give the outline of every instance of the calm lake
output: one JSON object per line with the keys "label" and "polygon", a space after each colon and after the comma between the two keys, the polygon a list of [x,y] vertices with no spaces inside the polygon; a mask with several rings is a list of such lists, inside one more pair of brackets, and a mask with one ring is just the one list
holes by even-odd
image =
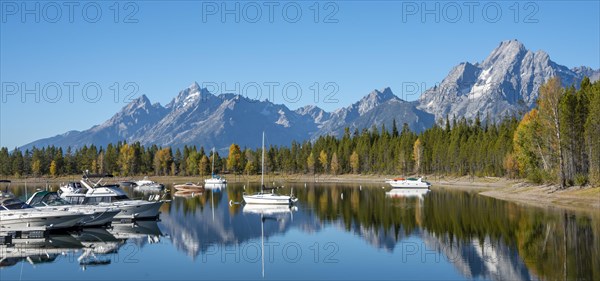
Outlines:
{"label": "calm lake", "polygon": [[[96,228],[77,232],[53,234],[44,239],[37,239],[11,246],[0,246],[0,276],[2,280],[70,280],[235,279],[328,279],[349,280],[353,279],[496,280],[600,280],[600,218],[592,214],[523,206],[477,195],[472,192],[436,188],[422,198],[390,196],[380,185],[337,184],[293,185],[293,192],[300,199],[294,208],[264,208],[234,204],[242,200],[243,184],[235,183],[220,191],[207,191],[187,197],[172,197],[172,202],[163,205],[160,221],[115,224],[110,229]],[[13,193],[25,197],[24,187],[12,185]],[[290,194],[292,185],[288,185],[278,193]],[[144,196],[130,192],[133,198]],[[36,188],[29,186],[28,195]],[[252,192],[249,185],[245,192]]]}

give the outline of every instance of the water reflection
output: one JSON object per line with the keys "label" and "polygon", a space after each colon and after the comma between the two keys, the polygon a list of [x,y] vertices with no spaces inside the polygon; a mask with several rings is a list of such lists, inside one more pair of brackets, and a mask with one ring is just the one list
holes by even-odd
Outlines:
{"label": "water reflection", "polygon": [[[333,241],[343,246],[336,257],[346,269],[310,263],[301,265],[307,267],[306,278],[328,276],[345,279],[366,278],[404,278],[446,279],[467,278],[497,280],[528,280],[535,279],[558,280],[600,280],[600,221],[596,215],[558,210],[527,207],[476,195],[466,191],[435,190],[425,195],[413,193],[406,194],[374,187],[333,184],[316,186],[290,185],[279,193],[287,195],[292,187],[300,202],[295,207],[239,205],[243,192],[251,192],[253,187],[234,183],[221,190],[211,190],[185,197],[174,197],[172,202],[163,206],[160,222],[144,222],[135,224],[113,225],[112,229],[96,229],[60,235],[29,243],[25,246],[2,246],[2,266],[9,266],[24,260],[31,263],[51,262],[64,253],[76,252],[80,266],[100,266],[111,269],[113,254],[124,250],[125,243],[149,248],[160,241],[159,237],[166,237],[170,243],[159,249],[174,260],[179,255],[195,264],[202,263],[217,249],[234,248],[262,241],[311,242],[318,237],[333,237]],[[217,260],[235,271],[219,271],[215,265],[201,267],[205,277],[212,279],[227,278],[239,272],[243,278],[261,278],[243,263],[226,260]],[[268,273],[285,279],[285,271],[299,265],[289,263],[284,265],[280,258],[267,268]],[[183,267],[172,278],[188,278],[197,267]],[[449,265],[454,271],[443,271]],[[360,261],[360,266],[353,266],[356,260]],[[257,268],[258,264],[250,263],[251,267]],[[368,271],[370,275],[357,275]],[[269,253],[258,256],[263,259]]]}
{"label": "water reflection", "polygon": [[156,221],[137,221],[139,222],[125,224],[115,223],[109,228],[87,228],[79,230],[60,233],[52,233],[36,238],[22,238],[13,239],[10,245],[0,245],[0,266],[5,267],[13,266],[21,261],[25,261],[33,265],[53,262],[62,255],[72,262],[74,258],[84,271],[89,266],[109,265],[114,257],[118,259],[119,248],[132,246],[141,247],[149,243],[157,243],[161,234]]}

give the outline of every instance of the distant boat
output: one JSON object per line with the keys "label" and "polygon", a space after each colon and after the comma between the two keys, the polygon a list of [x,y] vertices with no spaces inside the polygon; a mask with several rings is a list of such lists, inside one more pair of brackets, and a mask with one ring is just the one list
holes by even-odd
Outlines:
{"label": "distant boat", "polygon": [[386,183],[390,184],[392,187],[397,188],[422,188],[426,189],[430,188],[431,184],[427,181],[423,181],[421,177],[417,178],[398,178],[390,179],[386,180]]}
{"label": "distant boat", "polygon": [[202,185],[193,183],[192,182],[188,182],[184,184],[178,184],[174,186],[175,189],[179,191],[203,191],[204,189],[204,187]]}
{"label": "distant boat", "polygon": [[264,140],[264,133],[263,131],[262,144],[262,157],[261,188],[260,192],[250,195],[244,193],[243,196],[244,201],[248,204],[285,204],[289,205],[294,203],[298,200],[295,197],[286,195],[281,195],[274,193],[274,189],[271,193],[264,193],[264,172],[265,174],[264,167],[264,157],[265,153]]}
{"label": "distant boat", "polygon": [[215,150],[213,146],[212,161],[212,172],[211,170],[212,177],[204,180],[206,188],[212,188],[210,187],[219,188],[225,187],[223,186],[227,184],[227,180],[215,174],[214,170],[215,160]]}
{"label": "distant boat", "polygon": [[164,190],[164,185],[153,181],[148,179],[147,175],[143,180],[136,181],[135,183],[134,190],[141,192],[159,192]]}

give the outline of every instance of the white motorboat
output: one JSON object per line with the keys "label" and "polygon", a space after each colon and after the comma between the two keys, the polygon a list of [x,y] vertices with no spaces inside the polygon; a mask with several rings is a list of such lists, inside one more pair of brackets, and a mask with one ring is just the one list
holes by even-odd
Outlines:
{"label": "white motorboat", "polygon": [[2,193],[0,200],[0,231],[25,231],[33,229],[41,229],[45,230],[66,228],[70,228],[79,225],[87,215],[79,212],[71,211],[47,210],[34,208],[25,203],[13,196]]}
{"label": "white motorboat", "polygon": [[159,192],[164,190],[164,185],[153,181],[148,179],[148,177],[144,177],[144,179],[135,182],[134,190],[141,192]]}
{"label": "white motorboat", "polygon": [[204,180],[205,184],[205,187],[210,188],[222,188],[227,184],[227,180],[215,174],[214,170],[215,160],[215,149],[213,146],[212,159],[212,172],[211,170],[212,177]]}
{"label": "white motorboat", "polygon": [[386,180],[386,183],[390,184],[392,187],[397,188],[423,188],[427,189],[430,188],[431,184],[427,181],[423,181],[422,178],[418,177],[420,178],[398,178],[390,179]]}
{"label": "white motorboat", "polygon": [[[71,182],[66,185],[60,187],[60,196],[71,204],[86,205],[96,205],[102,207],[110,207],[119,209],[121,211],[113,218],[118,219],[134,219],[157,218],[159,214],[159,209],[165,201],[162,200],[158,201],[134,200],[129,198],[125,192],[116,185],[107,185],[101,184],[103,177],[111,177],[111,175],[89,175],[86,172],[80,182]],[[96,182],[92,182],[90,178],[101,178]]]}
{"label": "white motorboat", "polygon": [[87,215],[80,221],[81,226],[102,226],[110,224],[113,219],[120,211],[119,209],[112,207],[103,207],[95,205],[75,205],[71,204],[59,196],[57,192],[38,191],[29,198],[26,203],[35,208],[46,210],[54,210],[80,212]]}
{"label": "white motorboat", "polygon": [[264,190],[265,189],[264,184],[264,157],[265,153],[264,140],[264,133],[263,131],[262,144],[262,157],[261,188],[260,192],[253,194],[249,195],[244,193],[243,196],[244,201],[248,204],[285,204],[289,205],[294,203],[298,200],[295,197],[286,195],[281,195],[274,193],[273,189],[271,193],[265,193]]}

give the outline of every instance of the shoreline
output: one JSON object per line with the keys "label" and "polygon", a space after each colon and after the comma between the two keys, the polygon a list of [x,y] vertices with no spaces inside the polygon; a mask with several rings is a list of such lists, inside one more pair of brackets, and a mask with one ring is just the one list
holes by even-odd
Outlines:
{"label": "shoreline", "polygon": [[[461,177],[439,176],[423,177],[432,184],[432,189],[466,190],[476,192],[480,195],[517,203],[540,207],[550,207],[570,210],[596,212],[600,209],[600,188],[584,187],[572,187],[562,190],[553,185],[536,185],[519,180],[491,177]],[[265,182],[288,183],[357,183],[374,184],[381,183],[383,187],[390,187],[382,181],[395,176],[391,175],[316,175],[296,174],[290,175],[277,174],[265,176]],[[54,185],[66,182],[79,180],[80,176],[73,175],[54,178],[30,178],[20,179],[8,178],[13,184]],[[196,176],[148,176],[154,180],[166,184],[193,182],[201,182],[203,178]],[[260,182],[260,175],[247,176],[243,175],[224,175],[230,183]],[[108,182],[128,181],[140,179],[144,176],[134,176],[132,177],[119,177],[109,178]]]}

